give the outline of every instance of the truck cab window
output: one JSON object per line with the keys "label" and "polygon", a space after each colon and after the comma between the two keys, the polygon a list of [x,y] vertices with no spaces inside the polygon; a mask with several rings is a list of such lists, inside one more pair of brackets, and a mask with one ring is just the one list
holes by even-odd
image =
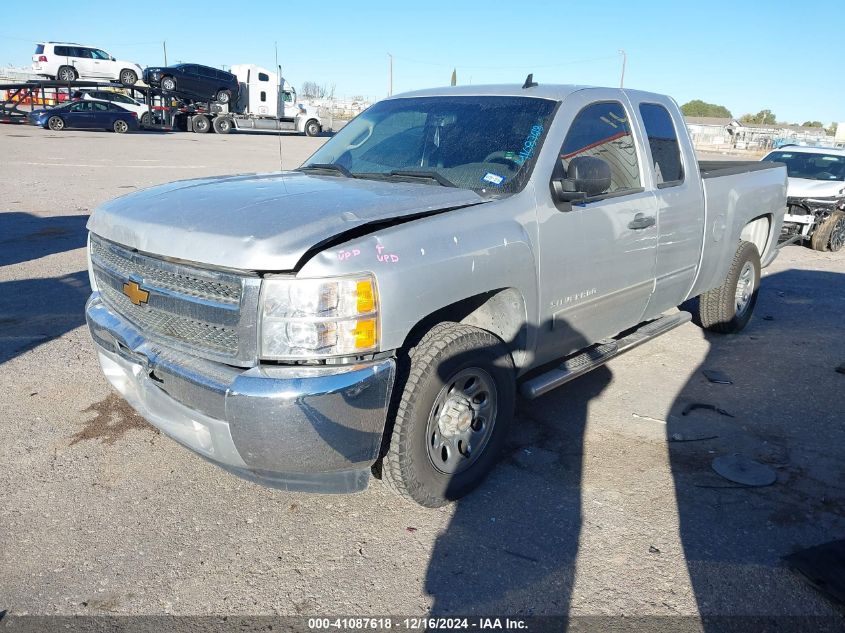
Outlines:
{"label": "truck cab window", "polygon": [[284,101],[287,103],[292,103],[293,101],[293,97],[291,92],[285,91],[284,94]]}
{"label": "truck cab window", "polygon": [[259,72],[258,75],[258,80],[261,81],[265,82],[269,81],[269,75],[265,73]]}
{"label": "truck cab window", "polygon": [[677,135],[670,115],[666,108],[657,104],[643,103],[639,107],[649,143],[654,169],[657,186],[660,188],[680,184],[684,179],[684,175]]}
{"label": "truck cab window", "polygon": [[583,156],[590,156],[602,159],[611,166],[611,186],[604,194],[611,194],[639,190],[641,186],[636,148],[627,114],[621,103],[611,101],[591,104],[580,111],[576,116],[563,143],[560,154],[560,159],[565,170],[572,158]]}

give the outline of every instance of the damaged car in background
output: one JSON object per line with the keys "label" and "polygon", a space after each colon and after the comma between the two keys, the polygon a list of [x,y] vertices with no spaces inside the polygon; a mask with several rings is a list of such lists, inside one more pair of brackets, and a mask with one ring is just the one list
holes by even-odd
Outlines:
{"label": "damaged car in background", "polygon": [[788,174],[787,209],[784,219],[781,238],[782,242],[791,242],[809,240],[813,250],[839,252],[845,245],[845,149],[793,146],[785,146],[768,154],[761,160],[779,162],[786,165]]}

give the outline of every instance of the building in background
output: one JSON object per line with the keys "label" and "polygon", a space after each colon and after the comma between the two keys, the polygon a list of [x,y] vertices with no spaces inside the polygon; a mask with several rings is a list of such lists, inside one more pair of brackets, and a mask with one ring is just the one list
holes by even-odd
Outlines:
{"label": "building in background", "polygon": [[743,123],[736,119],[711,117],[685,117],[686,123],[696,149],[713,151],[730,150],[742,150],[760,153],[786,144],[815,145],[834,145],[834,137],[828,135],[824,128],[820,128],[778,124],[763,124]]}

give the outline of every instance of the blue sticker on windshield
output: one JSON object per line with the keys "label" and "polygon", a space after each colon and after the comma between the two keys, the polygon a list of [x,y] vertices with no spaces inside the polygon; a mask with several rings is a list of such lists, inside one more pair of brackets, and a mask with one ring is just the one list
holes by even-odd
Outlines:
{"label": "blue sticker on windshield", "polygon": [[505,177],[494,173],[488,172],[480,179],[484,182],[490,183],[495,186],[501,186],[505,181]]}

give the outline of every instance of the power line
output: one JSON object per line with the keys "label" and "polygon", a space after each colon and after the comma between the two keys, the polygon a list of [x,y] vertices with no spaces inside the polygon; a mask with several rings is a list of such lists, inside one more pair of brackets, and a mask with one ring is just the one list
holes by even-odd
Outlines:
{"label": "power line", "polygon": [[[494,70],[517,70],[529,68],[534,69],[554,68],[568,66],[596,61],[601,61],[613,59],[618,59],[618,55],[573,60],[566,62],[551,64],[533,64],[529,62],[518,65],[469,65],[457,64],[458,68],[467,70],[471,69]],[[454,68],[456,65],[452,63],[443,63],[412,59],[403,56],[393,55],[395,59],[417,64],[439,67]]]}

